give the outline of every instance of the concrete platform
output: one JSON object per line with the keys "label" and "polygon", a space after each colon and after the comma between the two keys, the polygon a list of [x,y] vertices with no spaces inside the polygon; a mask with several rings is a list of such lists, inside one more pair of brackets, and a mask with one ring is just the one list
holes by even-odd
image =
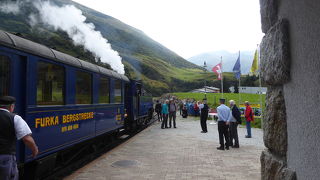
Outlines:
{"label": "concrete platform", "polygon": [[178,115],[177,124],[177,129],[161,129],[158,122],[137,135],[125,143],[117,147],[86,166],[80,169],[70,176],[65,178],[67,180],[140,180],[148,179],[153,180],[172,180],[176,179],[205,180],[256,180],[260,179],[260,154],[264,147],[262,139],[262,131],[259,129],[252,129],[253,138],[249,139],[244,138],[246,129],[244,127],[238,128],[240,141],[240,148],[220,151],[215,148],[220,145],[218,139],[217,125],[212,123],[212,121],[208,121],[208,133],[204,134],[200,133],[201,130],[198,118],[188,117],[188,119],[183,119]]}

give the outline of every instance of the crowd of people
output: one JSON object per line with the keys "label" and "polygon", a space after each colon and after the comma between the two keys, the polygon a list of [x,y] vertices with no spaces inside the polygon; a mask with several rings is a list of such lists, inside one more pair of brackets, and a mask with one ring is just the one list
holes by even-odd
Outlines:
{"label": "crowd of people", "polygon": [[[169,99],[171,100],[166,99],[162,105],[158,100],[155,107],[155,111],[157,114],[159,122],[160,121],[162,121],[161,126],[162,129],[169,128],[171,128],[173,123],[173,127],[176,128],[176,113],[178,109],[177,100],[173,98]],[[168,121],[169,118],[169,123]]]}
{"label": "crowd of people", "polygon": [[[173,127],[176,128],[176,113],[179,109],[180,114],[183,118],[187,118],[190,113],[195,116],[200,116],[201,133],[208,133],[207,124],[207,120],[210,109],[207,103],[207,99],[203,99],[203,101],[188,100],[190,99],[180,101],[173,97],[174,98],[167,99],[163,102],[157,101],[155,108],[158,118],[161,123],[161,128],[163,129],[172,127],[172,121],[173,123]],[[229,106],[226,105],[226,100],[222,98],[220,101],[220,105],[216,108],[217,112],[217,120],[220,146],[216,148],[219,150],[229,150],[229,147],[240,148],[239,143],[238,130],[237,132],[238,125],[242,123],[241,117],[241,113],[234,100],[229,100]],[[246,124],[247,134],[244,138],[251,138],[251,124],[254,120],[254,114],[250,105],[248,101],[244,102],[246,107],[244,112],[244,116],[246,120]],[[169,119],[169,126],[168,123],[168,117]]]}
{"label": "crowd of people", "polygon": [[[0,179],[18,179],[18,171],[15,156],[15,147],[17,140],[21,139],[29,149],[31,149],[33,157],[37,156],[38,152],[38,149],[34,140],[31,135],[32,133],[28,125],[20,116],[13,113],[16,99],[10,96],[0,97],[0,174]],[[192,101],[188,100],[184,101],[180,101],[174,97],[165,100],[161,103],[158,99],[155,109],[158,116],[158,120],[162,122],[160,127],[163,129],[172,127],[177,129],[176,122],[176,112],[180,109],[180,115],[186,119],[188,115],[188,111],[192,106],[195,116],[200,116],[200,122],[202,130],[201,133],[207,133],[207,122],[208,114],[210,109],[207,103],[207,99],[203,99],[203,101]],[[238,124],[241,124],[241,114],[234,100],[229,100],[230,105],[229,107],[225,105],[225,99],[220,99],[220,106],[217,107],[219,140],[220,146],[216,148],[219,150],[228,150],[230,146],[234,148],[239,148],[239,140],[237,130]],[[254,119],[254,114],[247,100],[245,103],[246,107],[244,115],[245,115],[247,132],[246,138],[251,138],[251,123]]]}
{"label": "crowd of people", "polygon": [[[238,125],[242,123],[241,118],[241,113],[236,104],[234,100],[229,101],[230,105],[229,107],[225,105],[225,99],[220,99],[220,106],[217,107],[218,121],[218,125],[219,139],[220,147],[217,147],[218,150],[229,150],[230,146],[234,148],[239,148],[239,141],[237,129]],[[246,121],[247,134],[244,138],[251,138],[251,123],[254,119],[254,115],[251,107],[248,101],[246,101],[245,104],[246,108],[244,114]]]}

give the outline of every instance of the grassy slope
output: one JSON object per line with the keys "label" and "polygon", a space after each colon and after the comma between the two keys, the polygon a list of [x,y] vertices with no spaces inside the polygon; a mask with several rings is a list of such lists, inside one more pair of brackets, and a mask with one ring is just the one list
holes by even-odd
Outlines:
{"label": "grassy slope", "polygon": [[[114,49],[118,51],[123,60],[127,76],[134,79],[140,79],[144,82],[146,89],[154,95],[157,96],[167,92],[185,92],[204,86],[204,79],[207,79],[207,85],[220,87],[220,81],[216,81],[216,76],[211,72],[204,73],[201,68],[189,62],[150,38],[141,31],[125,24],[116,19],[98,12],[75,3],[73,4],[81,9],[86,17],[88,22],[93,23],[103,36],[107,38]],[[89,52],[84,50],[82,46],[74,46],[71,40],[64,31],[55,31],[45,26],[39,25],[32,27],[28,24],[28,20],[24,15],[0,14],[0,29],[14,33],[16,32],[21,33],[23,37],[42,44],[87,61],[95,63],[95,57]],[[238,84],[231,73],[224,73],[224,86],[227,87],[231,85]],[[74,3],[67,0],[53,0],[59,4]],[[26,6],[23,11],[29,12],[33,12],[36,10]],[[108,64],[96,63],[108,68]]]}
{"label": "grassy slope", "polygon": [[[108,39],[113,48],[118,51],[125,65],[126,73],[130,78],[142,79],[148,91],[155,95],[157,95],[174,90],[181,91],[191,90],[192,87],[199,86],[199,83],[191,80],[193,79],[188,80],[189,84],[184,84],[184,80],[189,78],[201,71],[199,67],[187,61],[173,52],[147,36],[141,31],[125,24],[116,19],[80,5],[68,0],[53,0],[59,5],[72,3],[81,10],[87,18],[87,22],[93,23],[98,31],[100,31],[102,35]],[[0,29],[14,33],[20,33],[23,37],[79,58],[90,62],[95,63],[95,58],[91,53],[84,50],[82,46],[74,46],[71,40],[64,31],[56,31],[41,24],[35,27],[31,27],[28,23],[28,19],[26,15],[21,14],[17,15],[0,13]],[[26,13],[35,12],[34,8],[26,6],[21,11]],[[98,62],[98,64],[108,68],[110,66]]]}

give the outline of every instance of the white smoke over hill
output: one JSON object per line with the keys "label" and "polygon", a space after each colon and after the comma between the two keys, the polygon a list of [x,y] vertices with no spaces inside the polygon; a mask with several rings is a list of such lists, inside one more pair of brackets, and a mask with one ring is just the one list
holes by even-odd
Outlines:
{"label": "white smoke over hill", "polygon": [[14,3],[9,1],[2,1],[4,2],[0,2],[0,11],[6,13],[12,13],[16,15],[17,14],[20,12],[20,5],[21,5],[20,1]]}
{"label": "white smoke over hill", "polygon": [[[79,9],[72,5],[68,5],[60,7],[55,5],[48,1],[34,1],[33,4],[40,14],[29,14],[30,24],[34,25],[38,23],[43,23],[52,27],[56,30],[64,30],[73,41],[75,45],[83,45],[85,49],[91,52],[103,62],[109,64],[111,68],[121,74],[124,74],[124,66],[121,61],[122,59],[117,52],[112,49],[107,39],[103,38],[100,32],[95,30],[95,26],[91,23],[85,22],[86,18]],[[17,1],[15,4],[11,3],[5,3],[11,7],[10,11],[4,11],[0,7],[0,11],[7,13],[19,13],[19,8],[18,10],[14,7],[21,7],[21,1]]]}

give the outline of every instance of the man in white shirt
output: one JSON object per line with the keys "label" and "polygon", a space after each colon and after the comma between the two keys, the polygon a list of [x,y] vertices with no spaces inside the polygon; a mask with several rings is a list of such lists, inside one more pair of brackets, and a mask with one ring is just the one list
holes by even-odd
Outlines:
{"label": "man in white shirt", "polygon": [[[220,99],[220,106],[217,107],[218,119],[218,127],[219,137],[220,147],[217,147],[218,150],[225,150],[223,149],[229,150],[229,137],[228,128],[232,114],[230,108],[225,105],[225,99]],[[224,138],[226,142],[224,145]]]}
{"label": "man in white shirt", "polygon": [[10,96],[4,96],[0,98],[0,180],[15,180],[19,179],[18,175],[18,171],[17,167],[15,153],[16,155],[16,142],[21,139],[27,147],[31,149],[34,158],[38,153],[38,149],[31,135],[32,133],[29,127],[25,121],[18,115],[13,114],[14,108],[15,98]]}

